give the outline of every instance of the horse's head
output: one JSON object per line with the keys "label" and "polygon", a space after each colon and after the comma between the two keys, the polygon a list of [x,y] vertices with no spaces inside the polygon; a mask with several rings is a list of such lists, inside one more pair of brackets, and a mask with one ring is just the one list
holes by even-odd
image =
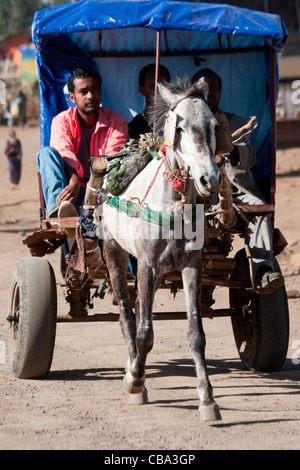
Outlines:
{"label": "horse's head", "polygon": [[168,110],[164,112],[166,117],[164,124],[164,141],[166,148],[170,150],[181,167],[184,167],[187,172],[194,180],[195,187],[198,193],[203,196],[209,196],[218,192],[222,181],[222,175],[216,164],[215,157],[216,142],[215,133],[216,120],[205,102],[208,94],[208,87],[202,77],[196,84],[192,85],[187,79],[183,80],[178,80],[176,84],[159,85],[158,109],[162,107],[159,101],[163,100],[168,106]]}

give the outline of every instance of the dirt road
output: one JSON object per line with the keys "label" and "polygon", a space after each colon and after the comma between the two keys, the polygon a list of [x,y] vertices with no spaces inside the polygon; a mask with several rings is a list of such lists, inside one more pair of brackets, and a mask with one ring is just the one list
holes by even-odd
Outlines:
{"label": "dirt road", "polygon": [[[299,449],[300,409],[300,341],[300,219],[298,196],[300,180],[300,158],[298,149],[278,152],[278,168],[276,210],[276,223],[290,244],[278,258],[284,274],[289,298],[290,320],[290,345],[286,362],[280,372],[260,374],[245,371],[238,356],[229,319],[203,319],[207,342],[206,353],[210,376],[216,400],[220,407],[223,420],[210,425],[199,421],[195,371],[186,337],[186,321],[155,321],[155,344],[147,363],[147,385],[150,404],[136,407],[129,405],[122,384],[127,351],[118,323],[72,324],[58,324],[53,364],[47,380],[18,380],[11,374],[7,354],[7,320],[10,283],[15,264],[30,253],[21,241],[39,226],[39,208],[35,158],[39,145],[39,132],[37,128],[17,130],[24,149],[22,181],[17,192],[10,189],[7,162],[3,152],[7,131],[6,127],[0,127],[0,230],[1,236],[0,307],[0,449],[101,449],[156,450],[243,449]],[[176,311],[185,309],[181,292],[174,298],[166,291],[159,291],[155,303],[156,310]],[[59,297],[59,314],[67,313],[67,307],[62,294],[58,252],[48,257],[55,270]],[[96,304],[97,313],[115,311],[109,296]],[[228,292],[217,287],[216,296],[218,306],[227,306]]]}

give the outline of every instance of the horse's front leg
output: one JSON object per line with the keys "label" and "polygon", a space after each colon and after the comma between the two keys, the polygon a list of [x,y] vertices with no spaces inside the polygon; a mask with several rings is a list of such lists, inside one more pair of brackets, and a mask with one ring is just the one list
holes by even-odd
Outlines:
{"label": "horse's front leg", "polygon": [[200,406],[199,408],[201,421],[209,421],[221,419],[219,409],[213,398],[213,394],[211,385],[209,381],[205,357],[205,334],[203,328],[201,314],[200,312],[202,271],[201,259],[199,255],[198,262],[192,264],[185,267],[182,272],[182,276],[184,288],[188,322],[188,339],[191,350],[193,354],[195,363],[198,380],[198,386],[197,388],[200,401]]}
{"label": "horse's front leg", "polygon": [[128,363],[126,374],[124,381],[126,387],[130,394],[141,394],[136,400],[132,400],[132,403],[147,403],[146,390],[144,386],[145,378],[145,367],[148,354],[152,349],[154,340],[152,314],[152,309],[155,290],[155,283],[152,269],[139,263],[138,270],[138,294],[139,312],[137,320],[136,347],[136,357]]}
{"label": "horse's front leg", "polygon": [[125,339],[128,345],[130,361],[133,361],[136,356],[136,319],[132,310],[130,298],[128,290],[127,277],[128,261],[129,257],[127,252],[123,250],[120,246],[114,239],[111,238],[107,240],[106,239],[104,247],[106,255],[106,261],[109,272],[110,279],[112,284],[114,294],[119,305],[120,315],[119,319],[122,332]]}

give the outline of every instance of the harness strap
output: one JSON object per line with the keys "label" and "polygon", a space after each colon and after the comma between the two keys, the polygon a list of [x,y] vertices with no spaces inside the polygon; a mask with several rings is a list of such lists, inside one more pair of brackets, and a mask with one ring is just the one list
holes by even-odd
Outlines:
{"label": "harness strap", "polygon": [[[106,200],[107,205],[127,214],[130,217],[140,218],[145,221],[159,225],[164,226],[174,227],[176,222],[179,223],[184,223],[186,219],[182,213],[177,214],[173,213],[168,214],[160,211],[156,211],[149,208],[145,205],[139,205],[129,200],[123,199],[116,196],[113,197],[109,196]],[[191,212],[192,222],[196,221],[199,214],[197,211],[197,206],[194,206]]]}
{"label": "harness strap", "polygon": [[142,200],[143,201],[138,200],[140,199],[136,197],[130,197],[131,201],[135,199],[137,199],[139,202],[137,209],[142,205],[150,190],[154,182],[161,167],[164,162],[164,160],[162,160],[162,161],[159,165],[155,173],[155,174],[150,183]]}

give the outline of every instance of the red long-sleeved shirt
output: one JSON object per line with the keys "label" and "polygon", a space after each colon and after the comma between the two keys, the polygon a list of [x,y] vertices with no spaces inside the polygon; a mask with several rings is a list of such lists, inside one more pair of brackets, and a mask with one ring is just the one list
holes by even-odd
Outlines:
{"label": "red long-sleeved shirt", "polygon": [[[54,147],[60,154],[67,165],[75,169],[80,180],[84,177],[84,171],[82,166],[76,155],[80,146],[81,133],[79,121],[77,112],[77,108],[71,108],[66,111],[64,111],[53,118],[51,130],[50,146]],[[120,149],[128,140],[128,126],[127,121],[111,109],[100,107],[98,118],[95,128],[91,138],[90,147],[90,158],[97,157],[101,155],[112,155],[118,153]]]}

